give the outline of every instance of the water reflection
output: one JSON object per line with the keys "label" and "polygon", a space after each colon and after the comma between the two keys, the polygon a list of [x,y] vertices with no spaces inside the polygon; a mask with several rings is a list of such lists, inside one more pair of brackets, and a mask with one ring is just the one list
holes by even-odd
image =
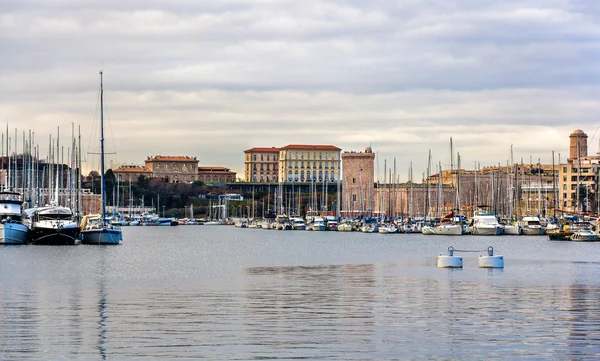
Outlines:
{"label": "water reflection", "polygon": [[[325,235],[329,240],[316,243],[312,232],[247,232],[236,238],[222,238],[224,232],[237,232],[232,228],[213,229],[175,227],[167,232],[216,232],[220,242],[195,238],[193,233],[165,241],[166,230],[140,230],[145,236],[116,248],[88,247],[53,248],[25,247],[2,249],[0,259],[0,359],[128,360],[199,359],[219,360],[284,359],[331,359],[356,360],[425,359],[436,360],[473,359],[596,359],[600,351],[600,265],[586,255],[565,252],[565,247],[590,247],[586,245],[525,244],[521,240],[501,239],[509,261],[505,270],[478,270],[476,258],[467,259],[464,270],[438,270],[432,260],[439,248],[435,240],[406,240],[377,237],[355,240],[343,238],[355,235]],[[546,250],[543,257],[532,252],[522,252],[522,247]],[[257,239],[248,238],[248,234],[258,234]]]}
{"label": "water reflection", "polygon": [[107,311],[107,306],[106,275],[106,257],[103,255],[101,258],[100,275],[100,279],[98,283],[98,296],[99,300],[98,305],[98,311],[99,317],[97,329],[98,329],[98,340],[97,349],[100,355],[101,360],[106,360],[107,320],[108,322]]}
{"label": "water reflection", "polygon": [[376,282],[374,265],[361,264],[355,265],[282,266],[278,267],[254,267],[245,269],[245,273],[252,276],[259,276],[258,280],[252,279],[246,290],[244,325],[247,331],[250,343],[263,345],[252,356],[256,358],[275,358],[283,352],[291,358],[321,359],[339,355],[339,348],[332,345],[345,345],[344,355],[349,359],[374,352],[376,346],[375,342],[376,324],[374,308]]}

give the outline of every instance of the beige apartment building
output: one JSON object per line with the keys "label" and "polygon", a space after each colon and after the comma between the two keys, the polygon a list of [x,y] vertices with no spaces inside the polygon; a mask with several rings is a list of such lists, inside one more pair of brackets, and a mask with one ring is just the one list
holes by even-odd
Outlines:
{"label": "beige apartment building", "polygon": [[146,167],[152,172],[152,177],[159,177],[167,180],[171,183],[176,183],[180,182],[185,183],[191,183],[198,179],[198,161],[196,157],[182,156],[168,156],[159,155],[152,157],[148,156],[145,162]]}
{"label": "beige apartment building", "polygon": [[279,148],[273,147],[269,148],[265,147],[256,147],[244,151],[245,155],[245,180],[248,182],[278,182],[278,174]]}
{"label": "beige apartment building", "polygon": [[566,164],[560,164],[559,185],[559,209],[572,212],[583,212],[599,213],[596,195],[598,187],[598,169],[600,169],[600,155],[589,156],[588,153],[587,135],[581,130],[577,129],[569,136],[570,140],[569,157]]}
{"label": "beige apartment building", "polygon": [[199,166],[198,169],[198,180],[202,181],[206,183],[231,183],[235,182],[236,177],[236,173],[225,167],[213,166]]}
{"label": "beige apartment building", "polygon": [[291,182],[336,182],[339,180],[341,167],[341,149],[332,145],[304,145],[292,144],[280,148],[279,155],[279,177],[282,181]]}
{"label": "beige apartment building", "polygon": [[143,175],[148,178],[152,178],[152,171],[146,167],[139,166],[133,165],[123,165],[113,170],[113,172],[118,179],[119,177],[121,182],[126,181],[126,182],[130,181],[134,182],[138,180],[139,176]]}

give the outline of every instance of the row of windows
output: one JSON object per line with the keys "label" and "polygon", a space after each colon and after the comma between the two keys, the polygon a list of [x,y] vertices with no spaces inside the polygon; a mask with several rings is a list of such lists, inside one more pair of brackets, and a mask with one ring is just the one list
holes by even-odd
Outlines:
{"label": "row of windows", "polygon": [[313,180],[322,181],[324,180],[334,182],[335,180],[335,174],[332,170],[331,174],[327,171],[324,172],[324,178],[323,176],[323,172],[321,171],[318,172],[318,178],[317,176],[317,172],[315,171],[312,172],[312,179],[311,176],[311,172],[309,171],[306,172],[302,171],[299,172],[297,171],[292,172],[291,169],[288,173],[288,181],[309,181]]}
{"label": "row of windows", "polygon": [[205,182],[216,182],[220,183],[227,182],[232,182],[234,181],[233,176],[226,176],[221,175],[219,176],[215,175],[211,176],[211,175],[202,176],[203,175],[199,176],[199,180]]}
{"label": "row of windows", "polygon": [[[581,168],[581,172],[584,173],[588,173],[590,169],[591,168]],[[578,169],[576,168],[572,168],[571,171],[571,173],[578,173]],[[563,173],[567,173],[567,167],[563,167]]]}
{"label": "row of windows", "polygon": [[[271,164],[266,164],[266,170],[269,171],[271,170]],[[260,169],[261,171],[264,170],[264,165],[262,164],[260,164]],[[253,164],[253,170],[257,170],[257,164]],[[277,168],[274,164],[273,169],[273,170],[277,170]]]}
{"label": "row of windows", "polygon": [[[306,159],[313,159],[317,159],[317,153],[315,152],[294,152],[288,152],[287,155],[287,159]],[[329,159],[336,160],[336,155],[335,153],[331,154],[326,152],[325,154],[325,158],[324,159]],[[319,152],[318,155],[318,159],[323,159],[323,153],[324,152]],[[312,158],[311,158],[311,154],[312,154]]]}
{"label": "row of windows", "polygon": [[[323,168],[323,163],[324,163],[324,168],[329,168],[334,169],[335,167],[335,162],[318,162],[318,168]],[[294,161],[296,162],[288,162],[288,168],[292,168],[292,163],[294,163],[294,168],[298,168],[299,161]],[[312,164],[312,168],[317,168],[317,162],[313,160]],[[300,163],[300,168],[305,168],[305,164],[303,160]],[[310,168],[311,162],[306,162],[306,168]],[[340,164],[338,163],[337,162],[337,166],[338,170],[340,168]]]}
{"label": "row of windows", "polygon": [[276,174],[274,172],[272,175],[266,174],[262,174],[258,175],[255,173],[252,178],[254,182],[259,182],[257,181],[264,182],[274,182],[278,179]]}
{"label": "row of windows", "polygon": [[184,173],[188,172],[193,171],[195,167],[190,165],[182,164],[184,165],[178,165],[176,164],[172,165],[166,164],[160,165],[162,164],[156,164],[153,168],[153,172],[160,173],[162,169],[163,173],[171,173],[169,172],[175,173],[180,172]]}
{"label": "row of windows", "polygon": [[[261,154],[260,157],[260,161],[265,161],[266,158],[266,161],[271,161],[271,157],[272,159],[272,161],[277,161],[277,155],[273,155],[272,158],[270,154],[267,154],[266,156],[263,154]],[[256,154],[253,155],[253,160],[256,161],[258,160],[258,158]]]}

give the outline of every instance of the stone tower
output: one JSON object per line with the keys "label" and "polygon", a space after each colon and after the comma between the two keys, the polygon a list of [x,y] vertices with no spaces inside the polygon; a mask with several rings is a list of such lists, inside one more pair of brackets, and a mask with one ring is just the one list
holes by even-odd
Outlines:
{"label": "stone tower", "polygon": [[[578,157],[585,157],[588,155],[587,150],[588,149],[587,144],[587,140],[588,136],[581,130],[577,129],[569,136],[570,140],[570,146],[569,159],[577,159]],[[578,144],[579,146],[579,155],[578,153]]]}
{"label": "stone tower", "polygon": [[367,147],[364,152],[351,152],[347,151],[341,154],[342,162],[342,191],[341,208],[344,216],[365,214],[373,210],[374,204],[374,163],[375,155],[372,151],[371,147]]}

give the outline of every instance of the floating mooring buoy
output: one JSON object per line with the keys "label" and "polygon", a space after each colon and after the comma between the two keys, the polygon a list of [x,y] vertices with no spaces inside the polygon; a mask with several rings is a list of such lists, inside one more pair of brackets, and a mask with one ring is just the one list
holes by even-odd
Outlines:
{"label": "floating mooring buoy", "polygon": [[463,258],[460,256],[454,256],[454,250],[451,245],[448,249],[448,255],[444,255],[440,254],[437,258],[437,264],[438,268],[463,268]]}
{"label": "floating mooring buoy", "polygon": [[504,268],[504,259],[502,255],[494,255],[493,252],[493,247],[489,246],[487,252],[488,250],[488,254],[487,256],[481,255],[479,257],[479,268]]}

